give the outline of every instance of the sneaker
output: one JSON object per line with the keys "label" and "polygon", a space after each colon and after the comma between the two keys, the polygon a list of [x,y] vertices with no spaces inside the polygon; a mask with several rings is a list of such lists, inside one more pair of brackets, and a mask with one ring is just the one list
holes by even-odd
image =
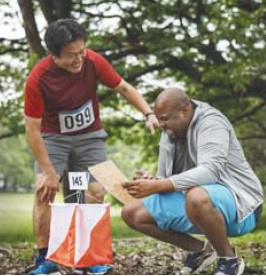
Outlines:
{"label": "sneaker", "polygon": [[193,272],[198,273],[202,272],[205,268],[209,266],[217,260],[217,255],[215,251],[212,248],[208,241],[205,241],[204,247],[202,251],[193,252],[188,254],[183,268],[180,270],[180,274],[183,275],[188,275],[192,273]]}
{"label": "sneaker", "polygon": [[214,275],[242,275],[244,271],[245,266],[244,261],[242,258],[239,261],[237,257],[235,258],[229,258],[231,259],[223,258],[219,258],[218,265],[215,271],[214,270]]}
{"label": "sneaker", "polygon": [[39,266],[40,265],[46,260],[45,256],[41,255],[37,257],[35,261],[35,266]]}
{"label": "sneaker", "polygon": [[93,265],[95,266],[91,266],[87,268],[87,272],[91,274],[98,275],[104,274],[108,272],[108,271],[112,269],[112,267],[108,265]]}
{"label": "sneaker", "polygon": [[53,273],[58,271],[58,267],[57,266],[54,262],[46,260],[45,260],[44,256],[43,258],[38,257],[36,261],[36,266],[28,272],[28,275],[33,275],[48,274]]}

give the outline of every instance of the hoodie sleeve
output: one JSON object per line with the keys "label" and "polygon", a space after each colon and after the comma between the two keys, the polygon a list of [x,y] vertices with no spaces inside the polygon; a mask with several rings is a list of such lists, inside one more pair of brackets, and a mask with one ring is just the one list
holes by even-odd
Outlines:
{"label": "hoodie sleeve", "polygon": [[172,143],[170,143],[168,136],[165,132],[162,132],[162,133],[159,145],[159,155],[158,166],[157,177],[160,178],[166,178],[172,175],[173,168],[174,152],[175,154],[174,148],[174,144]]}
{"label": "hoodie sleeve", "polygon": [[221,171],[226,169],[227,159],[228,161],[229,143],[230,129],[226,120],[222,115],[217,114],[213,115],[210,115],[203,120],[195,129],[197,138],[191,143],[196,143],[192,146],[196,150],[197,162],[197,166],[187,171],[171,176],[170,178],[176,190],[182,190],[190,187],[197,186],[220,181],[220,177]]}

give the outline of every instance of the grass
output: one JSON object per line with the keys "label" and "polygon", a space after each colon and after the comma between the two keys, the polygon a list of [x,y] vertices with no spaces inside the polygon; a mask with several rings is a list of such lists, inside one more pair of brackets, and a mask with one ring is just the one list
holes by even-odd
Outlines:
{"label": "grass", "polygon": [[0,193],[0,243],[12,242],[16,242],[33,241],[33,233],[31,221],[32,212],[33,196],[32,194],[18,194]]}
{"label": "grass", "polygon": [[[34,242],[34,238],[32,224],[32,214],[33,198],[33,194],[9,193],[0,193],[0,244],[7,243]],[[119,216],[112,216],[111,219],[112,233],[112,237],[114,238],[137,237],[141,235],[127,226]],[[62,202],[60,195],[56,202]],[[118,214],[120,212],[115,212]]]}
{"label": "grass", "polygon": [[[0,243],[34,242],[34,238],[32,226],[32,216],[33,194],[22,194],[4,193],[0,193]],[[239,246],[251,241],[266,244],[266,207],[265,205],[260,223],[254,231],[240,238],[232,238],[233,243]],[[118,211],[116,216],[111,216],[112,238],[126,238],[141,237],[141,234],[129,228],[120,217]],[[57,201],[61,201],[60,196]]]}

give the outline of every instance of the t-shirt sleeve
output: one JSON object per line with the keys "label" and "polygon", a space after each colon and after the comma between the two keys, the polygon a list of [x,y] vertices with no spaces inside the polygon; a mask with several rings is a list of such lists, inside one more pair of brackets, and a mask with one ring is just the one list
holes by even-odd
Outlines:
{"label": "t-shirt sleeve", "polygon": [[91,51],[91,53],[93,53],[96,72],[96,73],[101,83],[111,88],[116,88],[114,87],[118,86],[122,79],[122,77],[117,73],[109,62],[103,57],[99,54]]}
{"label": "t-shirt sleeve", "polygon": [[26,82],[24,94],[24,112],[26,116],[37,118],[41,118],[43,113],[44,108],[44,104],[41,92],[38,86],[38,77],[36,73],[32,72],[29,76]]}

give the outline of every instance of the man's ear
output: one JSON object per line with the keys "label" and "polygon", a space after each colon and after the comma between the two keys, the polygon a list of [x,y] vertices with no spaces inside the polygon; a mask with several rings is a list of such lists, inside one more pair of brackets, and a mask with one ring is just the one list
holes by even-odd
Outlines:
{"label": "man's ear", "polygon": [[188,105],[186,106],[182,106],[180,109],[180,110],[182,113],[182,114],[186,115],[185,116],[189,114],[190,110],[190,106]]}

